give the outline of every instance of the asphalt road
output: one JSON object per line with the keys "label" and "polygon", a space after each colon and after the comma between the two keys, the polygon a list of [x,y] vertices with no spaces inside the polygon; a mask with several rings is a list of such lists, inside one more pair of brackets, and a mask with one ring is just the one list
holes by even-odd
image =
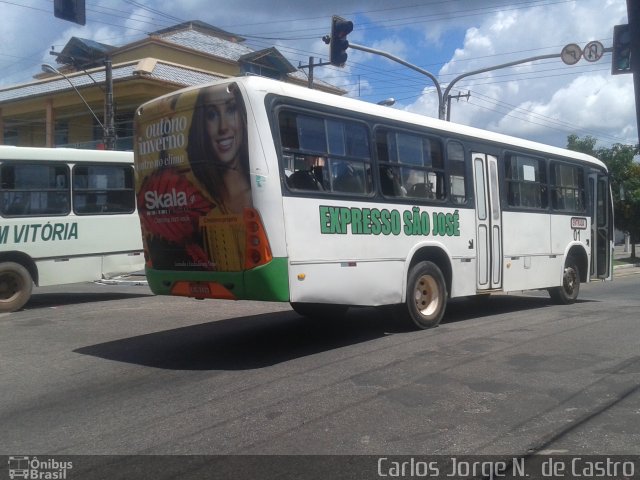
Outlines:
{"label": "asphalt road", "polygon": [[534,453],[599,454],[640,454],[640,268],[622,270],[614,282],[583,285],[579,302],[572,306],[552,306],[545,292],[496,296],[485,302],[462,300],[450,302],[444,323],[430,331],[406,331],[377,309],[352,309],[345,320],[312,321],[299,317],[285,304],[254,302],[200,301],[151,295],[146,286],[77,285],[38,290],[24,311],[0,316],[0,454],[101,454],[294,454],[439,455],[478,454],[523,455]]}

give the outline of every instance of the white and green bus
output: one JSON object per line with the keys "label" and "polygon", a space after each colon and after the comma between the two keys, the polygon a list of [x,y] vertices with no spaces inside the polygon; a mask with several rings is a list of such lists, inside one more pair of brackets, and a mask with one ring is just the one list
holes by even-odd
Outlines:
{"label": "white and green bus", "polygon": [[30,299],[33,285],[44,286],[93,281],[142,270],[144,266],[142,239],[135,201],[133,153],[108,151],[0,146],[0,312],[10,312],[20,309]]}
{"label": "white and green bus", "polygon": [[135,158],[139,215],[142,224],[148,282],[154,293],[202,298],[245,299],[289,302],[298,314],[320,317],[344,313],[349,306],[387,306],[419,328],[433,327],[441,321],[449,298],[546,288],[554,301],[566,304],[576,300],[581,282],[612,279],[612,205],[606,166],[597,159],[583,154],[261,78],[243,77],[185,89],[143,104],[137,111]]}

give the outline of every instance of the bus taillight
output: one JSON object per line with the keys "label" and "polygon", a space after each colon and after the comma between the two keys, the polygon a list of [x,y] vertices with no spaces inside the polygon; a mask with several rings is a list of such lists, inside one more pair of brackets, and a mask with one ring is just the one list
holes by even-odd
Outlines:
{"label": "bus taillight", "polygon": [[267,263],[272,260],[272,255],[270,247],[263,224],[257,211],[250,208],[245,208],[244,213],[244,218],[246,233],[245,256],[245,269],[250,269]]}

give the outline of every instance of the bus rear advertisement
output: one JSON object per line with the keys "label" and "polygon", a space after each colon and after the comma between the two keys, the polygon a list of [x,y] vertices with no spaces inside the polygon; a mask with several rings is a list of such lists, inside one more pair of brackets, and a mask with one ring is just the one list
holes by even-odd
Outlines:
{"label": "bus rear advertisement", "polygon": [[[232,84],[188,91],[140,108],[138,117],[136,153],[138,204],[148,263],[147,275],[151,287],[156,293],[223,298],[256,298],[268,300],[288,300],[286,266],[282,259],[273,259],[259,214],[252,207],[252,196],[250,183],[246,112],[242,97],[236,87]],[[166,272],[189,281],[166,282]],[[261,279],[265,275],[273,278],[264,284]],[[251,283],[252,287],[245,294],[243,286]]]}

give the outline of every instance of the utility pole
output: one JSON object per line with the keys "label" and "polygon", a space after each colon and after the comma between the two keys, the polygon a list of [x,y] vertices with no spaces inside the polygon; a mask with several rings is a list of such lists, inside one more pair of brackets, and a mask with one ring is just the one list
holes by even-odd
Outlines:
{"label": "utility pole", "polygon": [[308,88],[313,90],[314,74],[314,67],[330,65],[330,62],[320,62],[314,64],[315,59],[313,56],[309,56],[309,65],[299,65],[299,69],[305,68],[309,68],[308,81]]}
{"label": "utility pole", "polygon": [[633,74],[635,96],[636,118],[636,127],[638,131],[639,145],[640,143],[640,0],[627,0],[628,22],[631,38],[631,70]]}
{"label": "utility pole", "polygon": [[[89,72],[85,70],[83,62],[89,62],[93,59],[67,56],[51,50],[50,54],[60,59],[73,65],[76,69],[81,70],[92,80],[94,84],[104,92],[104,119],[101,123],[95,116],[95,114],[77,90],[76,91],[86,105],[97,120],[103,131],[103,142],[106,150],[115,150],[116,144],[115,118],[113,92],[112,63],[111,59],[108,55],[104,58],[105,74],[105,85],[103,88]],[[48,65],[48,70],[65,77],[60,71]],[[70,80],[67,81],[73,86]]]}
{"label": "utility pole", "polygon": [[105,67],[105,103],[104,126],[104,137],[105,149],[110,150],[115,150],[116,137],[115,132],[113,93],[112,64],[111,58],[107,56],[104,61]]}
{"label": "utility pole", "polygon": [[465,94],[458,93],[458,94],[454,96],[449,94],[447,95],[447,99],[446,120],[450,122],[451,104],[451,100],[453,99],[460,100],[460,98],[466,98],[468,102],[470,95],[470,91],[469,91]]}

